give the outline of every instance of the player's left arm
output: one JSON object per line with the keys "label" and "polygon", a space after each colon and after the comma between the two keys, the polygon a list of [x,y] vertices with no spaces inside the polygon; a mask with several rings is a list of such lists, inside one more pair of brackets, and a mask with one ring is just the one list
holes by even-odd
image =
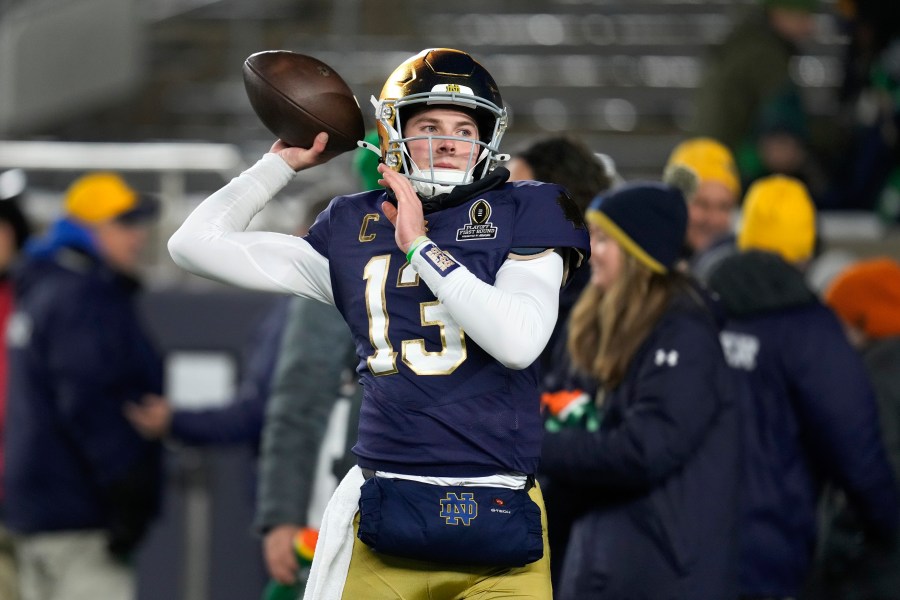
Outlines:
{"label": "player's left arm", "polygon": [[428,252],[437,247],[431,242],[412,257],[411,265],[470,338],[497,360],[509,368],[518,369],[526,368],[536,360],[551,336],[558,314],[559,290],[563,275],[563,261],[558,254],[551,252],[534,259],[526,261],[509,259],[501,266],[493,285],[483,282],[460,264],[445,276],[428,256]]}
{"label": "player's left arm", "polygon": [[402,175],[380,166],[384,184],[390,186],[396,194],[398,205],[384,204],[382,208],[395,227],[395,239],[403,252],[413,251],[409,256],[412,266],[469,337],[493,357],[509,368],[524,369],[534,362],[549,340],[558,316],[559,289],[564,275],[563,260],[556,252],[547,252],[520,260],[511,257],[500,267],[493,285],[482,281],[424,236],[425,230],[421,204],[408,182]]}

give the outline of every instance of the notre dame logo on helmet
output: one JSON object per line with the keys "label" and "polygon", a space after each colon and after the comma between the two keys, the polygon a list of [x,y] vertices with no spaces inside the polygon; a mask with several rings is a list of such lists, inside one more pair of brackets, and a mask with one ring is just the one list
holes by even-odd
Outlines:
{"label": "notre dame logo on helmet", "polygon": [[477,515],[478,504],[474,499],[474,494],[470,492],[465,492],[458,494],[452,492],[448,492],[445,498],[440,500],[441,509],[440,516],[445,519],[447,524],[468,526]]}

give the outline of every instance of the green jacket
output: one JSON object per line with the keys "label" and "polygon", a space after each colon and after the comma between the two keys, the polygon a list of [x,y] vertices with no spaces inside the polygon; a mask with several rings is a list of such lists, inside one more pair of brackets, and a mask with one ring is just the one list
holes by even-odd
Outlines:
{"label": "green jacket", "polygon": [[[259,470],[256,528],[261,533],[282,524],[308,525],[310,521],[309,511],[321,448],[332,412],[341,397],[360,397],[361,389],[355,382],[355,354],[349,329],[338,311],[333,306],[298,297],[292,299],[264,423]],[[338,481],[355,462],[346,450],[344,456],[331,466]],[[346,448],[351,447],[356,438],[357,409],[351,412]]]}
{"label": "green jacket", "polygon": [[699,135],[709,136],[719,140],[735,152],[752,134],[766,104],[785,92],[791,85],[789,65],[797,50],[792,44],[780,37],[768,23],[763,11],[752,13],[737,25],[723,43],[711,52],[705,66],[703,79],[698,89],[695,131]]}

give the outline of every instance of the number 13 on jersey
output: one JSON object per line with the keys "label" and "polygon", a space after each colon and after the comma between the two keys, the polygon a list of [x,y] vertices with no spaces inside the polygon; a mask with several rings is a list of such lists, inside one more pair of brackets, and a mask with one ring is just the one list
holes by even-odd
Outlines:
{"label": "number 13 on jersey", "polygon": [[[419,303],[420,322],[423,327],[439,327],[441,346],[440,351],[427,351],[424,338],[402,340],[401,359],[416,375],[449,375],[465,360],[467,355],[464,332],[438,300]],[[364,270],[363,278],[366,282],[365,297],[368,320],[369,339],[374,351],[367,359],[368,368],[376,376],[397,373],[397,356],[389,337],[390,314],[387,304],[386,289],[391,255],[379,255],[370,259]],[[409,264],[405,264],[400,270],[396,287],[414,287],[420,284],[418,276]]]}

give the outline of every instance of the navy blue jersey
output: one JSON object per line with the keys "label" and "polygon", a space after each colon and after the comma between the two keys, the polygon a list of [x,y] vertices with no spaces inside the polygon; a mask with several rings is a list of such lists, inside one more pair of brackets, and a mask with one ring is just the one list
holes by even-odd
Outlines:
{"label": "navy blue jersey", "polygon": [[[318,252],[329,259],[335,304],[350,326],[360,360],[358,369],[364,389],[358,441],[353,450],[361,467],[413,474],[473,476],[512,471],[533,474],[539,460],[542,426],[539,408],[537,363],[521,371],[506,368],[466,336],[407,261],[395,243],[395,230],[379,208],[387,196],[382,190],[335,198],[314,224],[306,239]],[[428,236],[442,249],[449,252],[481,280],[491,284],[513,248],[576,248],[587,254],[589,239],[578,214],[571,212],[570,202],[559,186],[530,182],[515,182],[484,192],[461,204],[425,215]]]}

